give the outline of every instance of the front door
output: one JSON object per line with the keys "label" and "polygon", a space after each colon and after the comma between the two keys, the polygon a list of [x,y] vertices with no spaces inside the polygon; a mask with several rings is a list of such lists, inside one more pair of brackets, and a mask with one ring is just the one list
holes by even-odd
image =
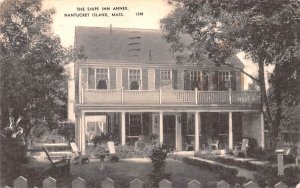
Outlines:
{"label": "front door", "polygon": [[168,145],[172,148],[175,149],[175,126],[176,116],[174,115],[164,115],[163,120],[163,135],[164,133],[163,140],[164,138],[163,142]]}

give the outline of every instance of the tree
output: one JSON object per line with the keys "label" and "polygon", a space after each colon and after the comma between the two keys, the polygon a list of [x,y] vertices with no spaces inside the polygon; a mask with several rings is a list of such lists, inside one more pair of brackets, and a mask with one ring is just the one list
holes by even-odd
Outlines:
{"label": "tree", "polygon": [[300,66],[299,59],[295,58],[294,57],[293,61],[287,62],[281,64],[277,64],[270,78],[270,88],[268,93],[269,97],[272,117],[274,117],[273,122],[274,126],[275,126],[288,131],[300,131],[300,95],[299,97],[300,89]]}
{"label": "tree", "polygon": [[[183,0],[173,0],[169,2],[177,8],[165,18],[161,20],[161,28],[163,29],[165,39],[170,43],[174,53],[177,55],[179,61],[201,63],[201,57],[205,56],[211,60],[216,66],[229,66],[235,68],[226,60],[230,57],[240,51],[245,52],[258,66],[257,78],[242,70],[242,71],[259,85],[262,108],[267,125],[271,130],[273,138],[277,136],[279,127],[273,126],[273,119],[270,112],[269,100],[267,94],[265,76],[265,66],[271,64],[281,64],[284,62],[290,62],[295,57],[295,53],[299,47],[297,44],[297,26],[300,22],[295,18],[299,17],[300,2],[295,0],[278,1],[260,0],[234,0],[230,1],[224,0],[213,1],[209,0],[197,0],[193,1]],[[186,43],[183,39],[186,35],[191,38],[191,42]]]}
{"label": "tree", "polygon": [[[67,86],[67,77],[64,71],[63,65],[70,60],[69,51],[61,46],[59,37],[55,36],[51,31],[52,20],[51,16],[55,13],[54,9],[42,10],[42,0],[4,0],[0,5],[0,68],[1,72],[0,76],[1,96],[1,122],[0,120],[1,141],[2,149],[8,148],[1,151],[1,170],[11,168],[9,161],[14,157],[10,157],[17,154],[9,152],[10,143],[23,144],[18,141],[21,137],[25,137],[29,134],[30,130],[38,120],[44,120],[51,126],[55,126],[57,121],[66,118]],[[12,177],[18,173],[6,173]],[[1,175],[8,171],[3,170]],[[21,130],[22,134],[17,134]]]}
{"label": "tree", "polygon": [[67,58],[68,51],[61,46],[59,37],[55,36],[50,29],[52,21],[51,16],[55,13],[53,9],[42,11],[41,6],[42,0],[36,0],[30,1],[24,0],[14,0],[10,1],[4,1],[1,3],[0,22],[0,36],[1,41],[0,45],[1,71],[1,129],[9,125],[9,116],[15,120],[22,116],[20,124],[24,130],[26,136],[29,132],[33,124],[33,120],[44,119],[50,124],[60,119],[66,118],[67,80],[63,65]]}

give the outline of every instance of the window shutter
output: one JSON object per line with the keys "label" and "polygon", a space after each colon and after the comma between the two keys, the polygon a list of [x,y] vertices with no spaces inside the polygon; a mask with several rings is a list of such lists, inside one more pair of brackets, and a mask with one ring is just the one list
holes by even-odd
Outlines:
{"label": "window shutter", "polygon": [[213,75],[213,91],[218,91],[219,87],[219,83],[217,82],[219,82],[219,78],[218,71],[215,71]]}
{"label": "window shutter", "polygon": [[155,69],[155,89],[159,89],[160,87],[160,69]]}
{"label": "window shutter", "polygon": [[148,69],[142,69],[142,90],[148,90]]}
{"label": "window shutter", "polygon": [[109,69],[110,75],[110,89],[114,89],[112,90],[116,89],[116,68],[111,68]]}
{"label": "window shutter", "polygon": [[124,70],[123,68],[122,76],[123,86],[125,90],[128,90],[128,70],[126,67]]}
{"label": "window shutter", "polygon": [[173,89],[178,89],[178,82],[177,77],[178,79],[177,70],[172,70],[172,83]]}
{"label": "window shutter", "polygon": [[237,81],[238,79],[237,78],[237,73],[239,73],[235,71],[231,71],[230,74],[231,75],[230,80],[231,87],[232,91],[236,91],[237,89],[237,83],[238,85]]}
{"label": "window shutter", "polygon": [[185,70],[184,73],[184,90],[191,90],[191,86],[190,75],[189,70]]}

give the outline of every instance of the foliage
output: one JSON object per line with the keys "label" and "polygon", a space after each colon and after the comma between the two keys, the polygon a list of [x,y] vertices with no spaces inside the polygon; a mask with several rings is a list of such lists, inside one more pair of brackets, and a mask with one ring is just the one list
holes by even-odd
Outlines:
{"label": "foliage", "polygon": [[61,123],[60,123],[58,127],[58,131],[57,133],[63,136],[64,136],[65,139],[69,141],[74,141],[75,133],[75,124],[71,122],[63,122]]}
{"label": "foliage", "polygon": [[151,156],[153,148],[153,146],[149,145],[139,149],[140,148],[136,148],[133,146],[129,146],[125,145],[127,146],[118,146],[117,153],[119,157],[123,159],[124,158],[147,158]]}
{"label": "foliage", "polygon": [[115,134],[109,133],[106,134],[102,133],[100,134],[102,135],[97,135],[93,137],[92,142],[93,140],[94,145],[105,144],[109,141],[113,141],[115,145],[118,145],[119,143],[119,136]]}
{"label": "foliage", "polygon": [[299,97],[300,89],[300,60],[294,57],[293,61],[287,62],[280,64],[276,65],[274,70],[269,80],[270,84],[269,94],[271,109],[271,113],[274,118],[274,124],[282,130],[290,132],[293,131],[300,131],[300,95]]}
{"label": "foliage", "polygon": [[260,170],[257,174],[254,174],[254,179],[261,187],[269,186],[273,187],[274,185],[280,181],[281,181],[290,186],[292,185],[295,186],[299,181],[300,175],[300,171],[299,167],[289,167],[285,168],[284,172],[284,176],[278,176],[277,173],[277,169],[276,167],[272,167],[268,166],[270,167],[265,167]]}
{"label": "foliage", "polygon": [[164,32],[164,37],[171,45],[172,50],[175,54],[179,63],[188,63],[201,64],[202,59],[208,59],[218,66],[227,66],[235,68],[227,59],[239,51],[245,52],[258,66],[257,78],[242,70],[241,71],[253,80],[259,84],[263,112],[266,120],[266,124],[271,130],[273,138],[277,136],[277,127],[272,126],[272,119],[269,107],[269,101],[266,90],[265,75],[265,65],[274,64],[281,64],[284,62],[290,62],[296,57],[296,51],[300,48],[298,43],[299,37],[297,34],[299,23],[298,19],[300,12],[300,2],[295,0],[277,1],[258,0],[246,1],[235,0],[231,1],[223,0],[218,1],[202,0],[193,1],[185,0],[170,0],[171,4],[175,5],[175,10],[161,21],[161,27]]}
{"label": "foliage", "polygon": [[[53,9],[46,10],[42,10],[42,0],[5,0],[0,2],[0,75],[1,99],[0,110],[1,117],[0,126],[0,130],[3,134],[1,140],[1,176],[1,180],[7,179],[7,177],[17,174],[20,170],[25,154],[25,140],[38,120],[43,120],[47,122],[50,128],[56,127],[58,120],[66,119],[67,85],[67,77],[64,71],[63,65],[70,60],[68,50],[61,46],[60,39],[51,32],[52,16],[55,12]],[[9,129],[11,133],[4,133]]]}
{"label": "foliage", "polygon": [[167,152],[163,150],[163,149],[159,147],[155,147],[154,149],[153,147],[152,153],[150,157],[152,162],[152,170],[149,176],[151,182],[151,186],[156,188],[157,186],[158,188],[159,182],[163,179],[170,179],[171,174],[165,173],[165,168],[166,162]]}
{"label": "foliage", "polygon": [[2,90],[1,95],[1,125],[2,129],[7,126],[9,117],[16,119],[23,117],[20,125],[24,130],[25,137],[29,134],[30,130],[34,125],[33,121],[43,119],[48,123],[50,127],[56,126],[58,120],[66,119],[67,85],[67,78],[63,66],[68,60],[69,51],[60,45],[60,38],[51,33],[52,15],[56,12],[52,9],[46,10],[42,10],[42,0],[36,0],[31,1],[27,0],[6,0],[1,3],[0,14],[0,35],[1,40],[0,47],[1,85]]}
{"label": "foliage", "polygon": [[18,135],[16,137],[14,136],[15,132],[10,128],[5,128],[7,129],[3,130],[0,136],[0,143],[6,143],[0,145],[1,146],[0,150],[2,155],[1,156],[0,165],[1,169],[0,178],[0,185],[6,184],[12,182],[12,180],[16,178],[21,175],[20,170],[22,166],[22,164],[28,161],[28,159],[26,156],[26,147],[25,142],[22,136]]}

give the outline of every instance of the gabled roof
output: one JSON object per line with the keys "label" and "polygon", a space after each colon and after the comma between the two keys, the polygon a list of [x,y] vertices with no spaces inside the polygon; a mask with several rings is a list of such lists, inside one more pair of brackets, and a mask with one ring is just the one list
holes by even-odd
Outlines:
{"label": "gabled roof", "polygon": [[[162,37],[162,30],[138,29],[119,28],[109,27],[89,27],[79,26],[75,28],[75,47],[79,48],[81,45],[84,49],[84,54],[88,57],[87,61],[100,62],[135,62],[165,64],[175,64],[176,62],[175,56],[170,52],[170,46]],[[242,67],[244,66],[237,57],[233,57],[231,61],[235,66]],[[209,61],[200,63],[209,67],[212,65]]]}

